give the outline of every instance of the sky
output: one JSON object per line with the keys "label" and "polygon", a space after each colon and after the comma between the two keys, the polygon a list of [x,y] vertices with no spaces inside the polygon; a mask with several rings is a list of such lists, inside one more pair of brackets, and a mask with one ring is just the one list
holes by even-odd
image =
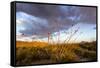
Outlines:
{"label": "sky", "polygon": [[[56,36],[57,38],[60,31],[60,36],[59,36],[61,41],[63,41],[67,38],[69,37],[66,37],[71,35],[70,33],[76,31],[74,30],[78,30],[77,33],[75,33],[72,39],[72,41],[74,40],[81,41],[79,42],[84,41],[91,41],[96,40],[96,7],[89,7],[75,6],[71,6],[65,5],[67,6],[61,5],[49,5],[37,4],[21,3],[16,3],[16,25],[17,23],[16,32],[17,34],[15,35],[19,35],[21,36],[20,39],[22,38],[23,39],[26,37],[33,40],[38,40],[35,38],[38,38],[42,40],[47,40],[48,34],[49,32],[51,35],[57,33],[57,34],[51,37],[55,38],[57,41]],[[70,32],[68,33],[70,34],[66,34],[66,32]],[[24,37],[21,35],[24,34]],[[64,32],[65,30],[65,34]]]}

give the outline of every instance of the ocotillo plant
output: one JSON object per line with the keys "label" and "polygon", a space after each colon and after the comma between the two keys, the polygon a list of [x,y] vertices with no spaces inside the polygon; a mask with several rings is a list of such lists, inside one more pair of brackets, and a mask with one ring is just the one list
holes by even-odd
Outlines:
{"label": "ocotillo plant", "polygon": [[79,26],[72,34],[72,30],[71,29],[71,33],[69,37],[70,38],[68,38],[64,40],[64,42],[65,44],[67,40],[67,44],[71,39],[78,31],[79,30]]}
{"label": "ocotillo plant", "polygon": [[80,32],[78,36],[73,40],[74,42],[80,37],[83,32]]}
{"label": "ocotillo plant", "polygon": [[49,45],[50,37],[50,32],[48,32],[48,43]]}
{"label": "ocotillo plant", "polygon": [[[71,28],[71,32],[70,37],[72,34],[72,29],[73,31],[72,27],[75,25],[72,24]],[[64,41],[64,43],[68,40],[68,36]],[[69,29],[70,29],[70,28],[69,27]]]}
{"label": "ocotillo plant", "polygon": [[[72,33],[71,33],[70,37],[68,38],[67,45],[68,43],[74,35],[78,32],[79,28],[79,27]],[[61,49],[60,53],[63,53],[65,51],[63,49],[64,45]],[[65,44],[65,41],[64,42]],[[67,46],[67,48],[68,48],[68,47]]]}

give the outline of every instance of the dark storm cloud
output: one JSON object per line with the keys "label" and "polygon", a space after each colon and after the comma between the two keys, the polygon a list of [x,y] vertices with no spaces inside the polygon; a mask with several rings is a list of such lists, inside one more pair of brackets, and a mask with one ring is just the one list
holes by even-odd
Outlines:
{"label": "dark storm cloud", "polygon": [[[32,27],[29,28],[31,29],[21,30],[20,32],[28,34],[34,34],[32,33],[41,34],[43,35],[49,32],[54,33],[52,32],[58,31],[63,29],[67,29],[66,30],[71,27],[71,26],[81,22],[81,23],[96,24],[96,8],[94,7],[86,7],[70,6],[64,6],[52,5],[48,5],[34,4],[18,3],[16,5],[16,11],[19,12],[23,12],[36,17],[38,18],[47,20],[46,24],[50,25],[48,27],[47,25],[45,26],[42,25],[43,21],[41,20],[38,25],[35,25],[40,20],[34,21],[33,18],[31,22],[35,22],[36,22],[36,23],[30,24],[29,24],[30,22],[28,21],[29,26],[32,25],[30,26],[34,26],[34,28]],[[32,19],[27,18],[29,19],[24,19],[25,21],[30,20]]]}
{"label": "dark storm cloud", "polygon": [[80,23],[81,21],[84,22],[91,24],[96,24],[96,8],[94,7],[81,7],[79,8],[80,18]]}
{"label": "dark storm cloud", "polygon": [[17,5],[16,10],[18,11],[22,11],[35,16],[44,17],[46,18],[55,17],[59,16],[64,15],[61,11],[58,6],[54,5],[48,5],[34,4],[27,4],[21,3],[17,3],[16,7]]}
{"label": "dark storm cloud", "polygon": [[77,20],[77,18],[81,17],[80,18],[79,22],[80,21],[90,23],[95,23],[96,21],[96,8],[94,7],[86,7],[72,6],[66,6],[52,5],[47,5],[35,4],[21,3],[17,3],[16,8],[17,11],[20,11],[25,12],[32,15],[40,17],[43,17],[48,19],[52,18],[53,19],[59,17],[64,17],[62,18],[68,17],[72,17],[76,16],[76,19],[75,20]]}
{"label": "dark storm cloud", "polygon": [[[91,24],[96,24],[96,7],[86,7],[74,6],[70,6],[72,7],[68,7],[67,9],[64,9],[64,12],[67,12],[64,14],[68,17],[66,18],[73,18],[73,20],[77,22],[81,22]],[[65,6],[65,8],[66,8],[66,7]]]}

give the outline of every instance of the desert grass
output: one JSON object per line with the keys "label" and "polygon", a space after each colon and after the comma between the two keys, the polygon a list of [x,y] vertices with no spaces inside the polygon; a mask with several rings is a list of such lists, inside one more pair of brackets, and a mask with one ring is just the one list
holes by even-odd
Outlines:
{"label": "desert grass", "polygon": [[[31,43],[29,42],[25,42],[23,43],[24,42],[19,42],[17,43],[16,52],[16,65],[25,65],[38,64],[42,64],[57,63],[62,63],[73,62],[88,61],[92,61],[96,60],[96,41],[92,41],[94,42],[83,42],[79,43],[67,44],[63,43],[65,44],[47,44],[43,42],[44,43],[40,42],[41,43],[37,42],[32,43],[34,42]],[[30,44],[32,45],[29,45]]]}

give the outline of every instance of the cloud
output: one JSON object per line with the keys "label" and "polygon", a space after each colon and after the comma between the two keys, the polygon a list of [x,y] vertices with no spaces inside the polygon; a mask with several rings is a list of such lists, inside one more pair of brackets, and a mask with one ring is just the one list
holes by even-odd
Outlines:
{"label": "cloud", "polygon": [[75,20],[78,20],[80,22],[95,23],[96,21],[96,7],[84,7],[80,6],[82,7],[78,6],[69,6],[65,5],[67,6],[59,5],[49,5],[43,4],[45,5],[41,4],[36,4],[22,3],[17,3],[16,6],[16,11],[21,11],[29,14],[35,16],[49,19],[52,18],[52,19],[56,17],[56,18],[59,17],[65,18],[66,16],[66,18],[71,17],[75,17],[74,21]]}
{"label": "cloud", "polygon": [[64,6],[58,5],[47,5],[37,4],[21,3],[16,3],[16,7],[17,19],[17,23],[23,24],[21,26],[21,27],[25,27],[25,30],[20,30],[21,33],[29,34],[30,35],[35,34],[44,35],[44,36],[49,32],[54,33],[52,32],[56,32],[60,30],[66,29],[66,30],[70,28],[71,27],[73,26],[71,25],[76,25],[78,23],[96,24],[96,8],[94,7],[87,7],[73,6],[69,6],[65,5],[67,6],[62,5]]}
{"label": "cloud", "polygon": [[47,19],[41,18],[34,16],[31,15],[24,12],[17,12],[16,15],[17,20],[16,18],[17,26],[17,28],[21,28],[19,30],[19,32],[30,35],[36,34],[39,35],[47,35],[49,31],[51,33],[52,33],[59,30],[64,29],[68,29],[73,22],[71,21],[73,20],[68,19],[70,20],[66,19],[63,20],[59,19],[59,20],[55,18],[56,19],[51,20],[53,19],[50,20],[49,18],[49,22]]}
{"label": "cloud", "polygon": [[[48,28],[48,24],[47,20],[37,17],[33,16],[23,12],[17,12],[16,14],[16,18],[17,28],[21,28],[19,30],[20,33],[29,34],[27,35],[32,35],[36,33],[39,34],[41,34],[41,30],[42,32]],[[24,29],[25,30],[22,29],[23,27]],[[19,23],[20,21],[20,25]]]}
{"label": "cloud", "polygon": [[80,22],[85,22],[91,24],[96,24],[96,8],[94,7],[81,7],[79,8],[80,18]]}
{"label": "cloud", "polygon": [[46,18],[55,17],[59,16],[64,15],[62,11],[61,13],[61,9],[60,11],[59,6],[53,5],[47,5],[35,4],[21,3],[17,3],[16,7],[17,5],[16,10],[18,11],[22,11],[35,16],[44,17]]}
{"label": "cloud", "polygon": [[92,24],[96,24],[96,7],[89,7],[75,6],[71,6],[67,7],[63,6],[65,7],[62,6],[63,11],[67,13],[64,14],[68,17],[66,18],[69,18],[77,22],[82,23],[82,22],[85,23]]}

